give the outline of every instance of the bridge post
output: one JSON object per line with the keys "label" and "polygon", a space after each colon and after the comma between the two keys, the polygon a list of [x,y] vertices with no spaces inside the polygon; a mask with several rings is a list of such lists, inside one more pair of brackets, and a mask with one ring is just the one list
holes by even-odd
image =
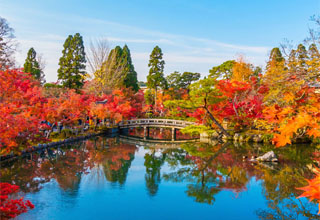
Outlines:
{"label": "bridge post", "polygon": [[176,139],[176,128],[172,128],[172,141],[175,141]]}
{"label": "bridge post", "polygon": [[148,127],[144,127],[144,140],[147,140],[149,137],[150,128]]}

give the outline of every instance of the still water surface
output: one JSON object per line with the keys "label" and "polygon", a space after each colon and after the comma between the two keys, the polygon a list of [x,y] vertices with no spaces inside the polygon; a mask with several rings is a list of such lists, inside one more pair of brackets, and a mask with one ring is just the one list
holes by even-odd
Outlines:
{"label": "still water surface", "polygon": [[317,215],[317,205],[305,199],[295,199],[302,192],[295,188],[306,185],[304,178],[312,178],[313,175],[309,168],[314,162],[311,155],[317,150],[311,147],[297,146],[276,150],[280,160],[279,164],[253,164],[243,159],[243,156],[261,155],[269,150],[269,146],[236,146],[232,144],[223,144],[211,145],[197,143],[165,146],[161,145],[156,145],[149,147],[124,139],[101,137],[71,145],[36,153],[28,157],[6,164],[2,164],[1,171],[1,181],[13,183],[19,185],[25,197],[34,203],[35,209],[21,215],[17,219],[320,219]]}

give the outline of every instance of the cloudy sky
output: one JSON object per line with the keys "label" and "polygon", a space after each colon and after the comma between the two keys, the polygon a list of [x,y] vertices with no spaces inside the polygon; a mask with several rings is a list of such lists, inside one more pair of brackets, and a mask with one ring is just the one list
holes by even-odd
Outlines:
{"label": "cloudy sky", "polygon": [[21,66],[24,62],[28,49],[33,46],[37,52],[43,55],[46,62],[45,74],[48,82],[57,80],[58,61],[62,51],[64,42],[68,35],[78,33],[82,34],[86,46],[91,39],[102,38],[108,39],[111,48],[117,46],[127,44],[131,50],[132,58],[139,80],[145,81],[148,73],[148,60],[153,47],[157,45],[161,47],[164,54],[165,66],[165,73],[169,74],[174,71],[187,71],[200,72],[203,76],[208,74],[209,69],[229,59],[234,59],[240,55],[244,55],[247,61],[263,67],[271,49],[287,39],[296,44],[300,42],[307,36],[308,28],[312,26],[310,16],[320,13],[320,0],[219,0],[163,0],[159,1],[135,0],[110,1],[84,0],[45,0],[39,1],[0,0],[0,16],[7,19],[11,27],[15,29],[16,38],[19,43],[19,50],[15,57]]}

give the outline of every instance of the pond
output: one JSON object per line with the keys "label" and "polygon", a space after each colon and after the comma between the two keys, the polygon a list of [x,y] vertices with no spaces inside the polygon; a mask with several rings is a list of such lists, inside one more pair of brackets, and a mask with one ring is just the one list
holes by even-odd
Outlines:
{"label": "pond", "polygon": [[35,153],[25,158],[1,164],[1,181],[19,185],[22,191],[21,195],[30,200],[35,205],[35,209],[21,215],[16,219],[317,219],[318,206],[304,198],[296,199],[302,193],[295,188],[306,185],[305,179],[314,177],[309,167],[313,164],[312,155],[317,150],[311,146],[299,145],[275,150],[279,158],[279,163],[254,164],[243,158],[244,155],[249,157],[262,154],[270,150],[270,146],[263,145],[259,146],[226,144],[219,144],[213,145],[198,143],[190,143],[178,145],[167,145],[155,144],[150,147],[140,143],[117,138],[98,137],[71,145]]}

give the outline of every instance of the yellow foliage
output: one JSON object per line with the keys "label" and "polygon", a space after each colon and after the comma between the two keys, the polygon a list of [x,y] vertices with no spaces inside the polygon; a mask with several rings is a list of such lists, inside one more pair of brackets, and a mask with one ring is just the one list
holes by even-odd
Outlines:
{"label": "yellow foliage", "polygon": [[244,57],[239,57],[237,61],[234,64],[233,69],[232,80],[237,81],[248,81],[250,77],[251,76],[253,75],[253,71],[250,64],[245,62],[243,58]]}

